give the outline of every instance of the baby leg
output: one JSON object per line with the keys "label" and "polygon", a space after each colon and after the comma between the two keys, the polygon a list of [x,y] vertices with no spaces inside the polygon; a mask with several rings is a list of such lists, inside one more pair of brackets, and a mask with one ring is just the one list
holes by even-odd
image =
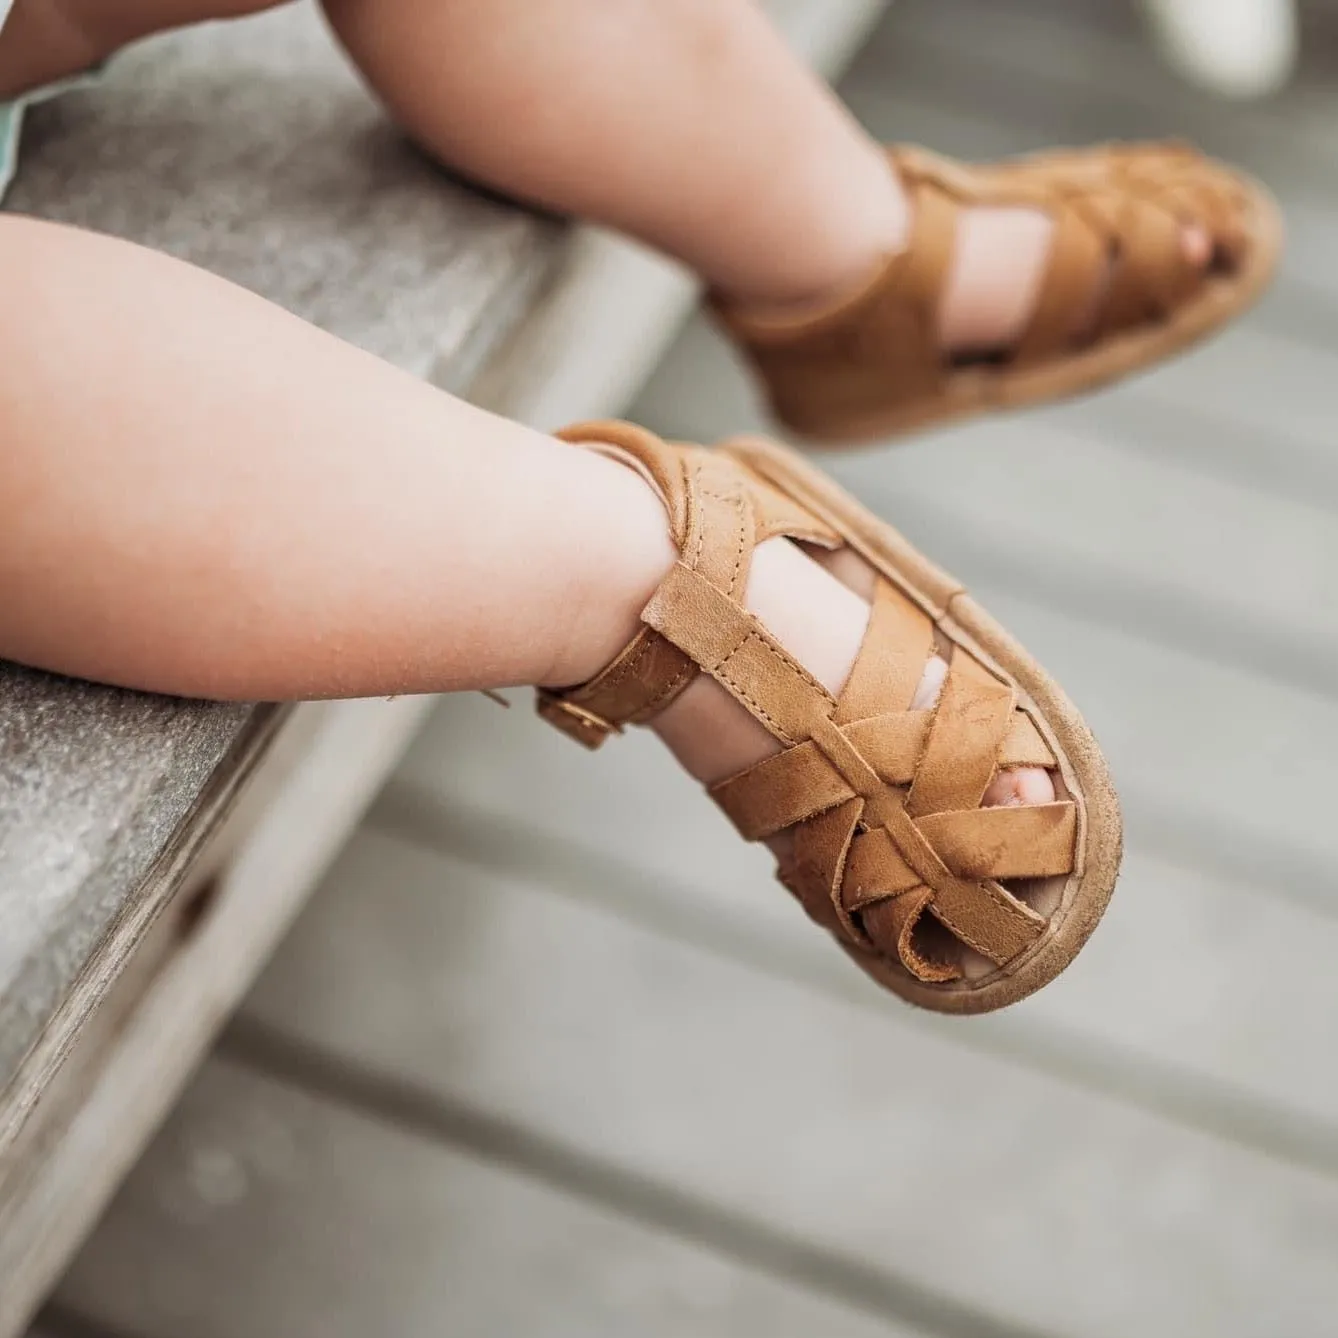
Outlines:
{"label": "baby leg", "polygon": [[105,0],[17,0],[0,32],[0,100],[95,66],[126,44],[155,32],[205,20],[236,17],[276,6],[281,0],[127,0],[109,5]]}
{"label": "baby leg", "polygon": [[[204,272],[126,243],[24,218],[0,217],[0,593],[0,657],[158,691],[233,698],[289,698],[433,691],[532,682],[556,688],[589,680],[624,649],[679,554],[663,500],[638,473],[613,458],[535,433],[457,401]],[[884,655],[890,625],[871,611],[873,572],[848,548],[825,564],[780,532],[757,545],[737,598],[834,698],[854,674],[867,639]],[[713,677],[699,675],[651,723],[689,772],[707,782],[731,776],[776,752],[779,739]],[[999,765],[970,806],[1049,804],[1057,793],[1042,757],[1025,751]],[[933,638],[906,637],[925,659],[913,698],[884,705],[924,716],[944,691],[964,710]],[[729,537],[716,510],[707,548]],[[895,666],[883,688],[903,680]],[[866,671],[857,692],[874,690]]]}
{"label": "baby leg", "polygon": [[618,465],[469,406],[304,323],[246,291],[173,259],[117,240],[0,214],[0,568],[0,656],[67,673],[172,693],[230,698],[289,698],[432,691],[521,683],[579,681],[613,657],[672,557],[662,505],[636,475]]}
{"label": "baby leg", "polygon": [[[0,219],[0,422],[0,656],[67,673],[169,693],[241,699],[308,698],[580,682],[604,667],[636,629],[641,609],[675,558],[661,501],[633,470],[475,408],[327,335],[244,290],[174,259],[110,238],[15,216]],[[869,614],[864,599],[786,540],[761,546],[750,587],[756,609],[834,690],[845,680]],[[694,773],[737,763],[757,746],[754,724],[706,682],[662,721],[668,739]],[[926,704],[938,693],[942,665],[930,664],[923,690]]]}
{"label": "baby leg", "polygon": [[[623,230],[680,259],[731,301],[762,315],[821,307],[857,286],[908,238],[907,198],[883,151],[823,83],[795,57],[756,0],[322,0],[335,31],[394,115],[431,153],[498,190]],[[941,342],[954,351],[1008,344],[1020,334],[1031,314],[1049,255],[1053,221],[1042,211],[1023,208],[976,208],[964,212],[951,278],[939,307]],[[1211,249],[1205,233],[1189,228],[1185,248],[1206,263]],[[1074,310],[1075,328],[1089,319],[1086,310]]]}

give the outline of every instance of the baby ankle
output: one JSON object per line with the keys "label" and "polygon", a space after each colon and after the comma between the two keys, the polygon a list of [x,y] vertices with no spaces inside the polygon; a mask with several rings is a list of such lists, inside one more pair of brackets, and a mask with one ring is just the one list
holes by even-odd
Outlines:
{"label": "baby ankle", "polygon": [[559,629],[551,668],[539,686],[557,689],[588,681],[618,655],[641,627],[640,614],[679,555],[670,536],[664,502],[642,471],[629,461],[601,448],[583,452],[588,483],[583,492],[583,543],[574,557],[569,606],[558,612]]}
{"label": "baby ankle", "polygon": [[721,308],[747,321],[798,323],[837,307],[864,290],[909,243],[911,221],[909,203],[899,178],[880,150],[860,193],[847,193],[832,201],[835,207],[830,219],[809,225],[807,241],[763,279],[751,275],[747,283],[717,285],[714,292]]}

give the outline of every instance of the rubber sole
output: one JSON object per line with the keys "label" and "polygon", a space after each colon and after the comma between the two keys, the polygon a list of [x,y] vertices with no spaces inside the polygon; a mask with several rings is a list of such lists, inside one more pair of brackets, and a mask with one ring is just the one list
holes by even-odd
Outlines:
{"label": "rubber sole", "polygon": [[1210,277],[1201,292],[1163,321],[1104,338],[1090,348],[1035,367],[1014,369],[995,367],[965,368],[949,373],[944,389],[933,397],[873,412],[844,416],[816,414],[810,419],[789,415],[782,420],[786,427],[817,446],[840,447],[944,425],[985,412],[1011,410],[1068,398],[1100,388],[1148,366],[1166,360],[1204,340],[1251,307],[1265,291],[1275,271],[1285,233],[1281,213],[1271,193],[1252,177],[1218,164],[1248,198],[1247,257],[1233,274]]}
{"label": "rubber sole", "polygon": [[740,437],[723,442],[720,447],[830,523],[853,549],[925,610],[944,634],[1017,685],[1020,705],[1026,706],[1055,753],[1063,783],[1078,806],[1077,859],[1043,936],[1025,952],[983,978],[939,985],[922,983],[899,965],[842,943],[857,963],[877,981],[910,1003],[942,1013],[975,1014],[996,1010],[1028,996],[1055,978],[1074,958],[1102,918],[1115,886],[1122,854],[1122,823],[1118,801],[1102,752],[1077,709],[1043,668],[950,576],[923,557],[904,538],[796,453],[762,438]]}

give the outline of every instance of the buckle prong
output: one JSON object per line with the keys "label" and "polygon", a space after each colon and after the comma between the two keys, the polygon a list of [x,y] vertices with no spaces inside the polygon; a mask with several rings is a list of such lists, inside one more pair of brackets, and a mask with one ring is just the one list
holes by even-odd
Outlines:
{"label": "buckle prong", "polygon": [[536,706],[539,715],[556,728],[588,749],[594,750],[601,746],[611,734],[622,734],[623,727],[561,696],[541,691],[538,695]]}

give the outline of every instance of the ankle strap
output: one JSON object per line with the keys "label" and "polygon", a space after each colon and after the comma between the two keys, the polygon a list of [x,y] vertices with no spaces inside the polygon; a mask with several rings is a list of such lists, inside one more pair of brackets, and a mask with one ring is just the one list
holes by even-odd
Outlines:
{"label": "ankle strap", "polygon": [[[697,578],[697,588],[714,592],[731,608],[742,608],[755,545],[778,533],[832,547],[838,540],[834,530],[725,453],[685,444],[667,443],[646,430],[619,421],[577,424],[557,434],[561,439],[609,454],[641,472],[663,500],[679,560],[643,613],[643,627],[616,658],[590,681],[565,691],[540,691],[537,706],[540,716],[591,750],[627,725],[645,723],[669,706],[702,670],[697,657],[654,628],[665,588],[686,572]],[[712,620],[710,609],[698,608],[684,613],[688,621]]]}
{"label": "ankle strap", "polygon": [[[536,709],[542,718],[587,748],[596,749],[626,726],[645,722],[666,708],[700,671],[690,658],[648,626],[643,626],[618,656],[588,682],[563,691],[539,691]],[[700,560],[720,547],[720,536],[704,534],[714,517],[703,516],[695,475],[679,448],[672,447],[653,434],[626,422],[579,423],[556,434],[560,439],[605,453],[638,471],[659,494],[666,508],[671,534],[680,553],[694,549]],[[738,535],[733,561],[746,576],[752,533]]]}
{"label": "ankle strap", "polygon": [[592,750],[600,747],[611,734],[621,733],[626,725],[646,722],[668,706],[699,672],[690,658],[649,628],[643,627],[618,657],[586,684],[561,692],[540,690],[536,704],[539,715],[571,738]]}

